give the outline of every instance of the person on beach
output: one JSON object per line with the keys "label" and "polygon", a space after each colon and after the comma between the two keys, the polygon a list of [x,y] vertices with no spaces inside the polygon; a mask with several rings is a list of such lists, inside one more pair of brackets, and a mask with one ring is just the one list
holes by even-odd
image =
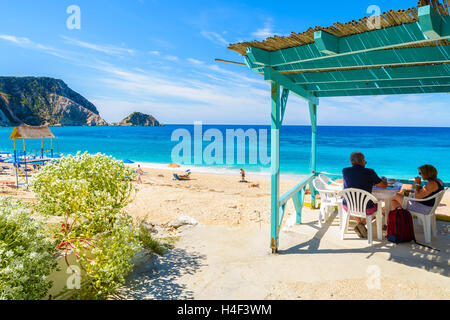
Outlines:
{"label": "person on beach", "polygon": [[[418,170],[420,177],[416,177],[413,186],[415,194],[414,193],[415,198],[419,199],[423,199],[434,196],[436,194],[444,190],[444,184],[441,180],[437,178],[438,172],[434,166],[430,165],[424,165],[418,168]],[[431,199],[431,200],[420,202],[409,200],[404,209],[426,214],[430,212],[435,203],[435,199]],[[403,193],[397,193],[392,200],[392,208],[394,209],[401,208],[402,206],[404,195]],[[421,185],[423,179],[429,182],[423,187]]]}
{"label": "person on beach", "polygon": [[247,182],[245,179],[245,172],[241,167],[240,171],[241,177],[241,181],[239,182]]}
{"label": "person on beach", "polygon": [[[344,168],[343,171],[344,189],[351,188],[362,189],[372,194],[373,185],[382,188],[387,188],[387,180],[385,177],[381,178],[377,175],[373,169],[366,168],[367,161],[365,159],[364,155],[360,152],[353,152],[350,157],[350,161],[353,167]],[[358,223],[354,230],[360,238],[367,238],[366,219],[362,219],[357,217],[353,217]],[[367,205],[366,214],[369,215],[374,214],[377,210],[377,206],[370,200]],[[343,204],[344,209],[347,209],[345,200]]]}
{"label": "person on beach", "polygon": [[142,184],[142,180],[141,177],[143,174],[144,173],[141,167],[140,166],[139,164],[136,173],[137,171],[137,182],[140,184]]}

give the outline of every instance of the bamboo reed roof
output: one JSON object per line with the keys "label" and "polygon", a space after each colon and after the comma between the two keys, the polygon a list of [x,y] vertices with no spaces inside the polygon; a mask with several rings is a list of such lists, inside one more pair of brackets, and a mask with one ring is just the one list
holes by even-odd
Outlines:
{"label": "bamboo reed roof", "polygon": [[272,36],[263,41],[244,42],[230,45],[229,48],[241,54],[250,69],[264,76],[264,79],[280,86],[316,104],[321,97],[412,94],[425,93],[450,93],[450,0],[420,0],[417,7],[403,10],[384,12],[380,17],[380,26],[373,27],[373,18],[366,17],[343,24],[338,23],[326,28],[319,27],[311,28],[302,33],[293,33],[287,37]]}
{"label": "bamboo reed roof", "polygon": [[49,128],[48,126],[34,126],[22,125],[14,128],[10,136],[10,139],[40,139],[55,138],[54,134],[52,132]]}
{"label": "bamboo reed roof", "polygon": [[[228,49],[235,51],[245,57],[247,47],[253,47],[265,50],[271,52],[279,50],[301,46],[314,43],[314,32],[322,30],[339,37],[348,36],[374,31],[369,17],[364,17],[357,21],[355,20],[345,23],[336,22],[331,26],[325,28],[318,26],[309,29],[302,33],[291,32],[291,36],[279,36],[275,35],[262,41],[256,41],[243,42],[229,45]],[[381,16],[381,29],[407,24],[416,23],[418,20],[418,8],[424,6],[430,5],[442,16],[449,16],[450,12],[449,0],[419,0],[417,7],[397,11],[391,10],[384,12]],[[430,41],[412,45],[400,46],[397,48],[407,48],[433,46],[450,45],[450,40],[441,40],[439,41]]]}

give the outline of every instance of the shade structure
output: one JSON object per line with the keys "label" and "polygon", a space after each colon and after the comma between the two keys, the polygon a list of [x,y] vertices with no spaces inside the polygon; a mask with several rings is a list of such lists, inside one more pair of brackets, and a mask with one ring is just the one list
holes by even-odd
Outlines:
{"label": "shade structure", "polygon": [[330,27],[316,27],[302,33],[293,33],[287,37],[274,36],[263,41],[256,41],[231,44],[228,48],[243,55],[246,63],[252,70],[261,74],[269,81],[275,81],[292,92],[314,102],[321,97],[405,94],[450,92],[450,22],[448,1],[420,1],[418,7],[395,11],[391,10],[378,17],[371,18],[365,17],[345,24],[337,23]]}
{"label": "shade structure", "polygon": [[48,126],[34,126],[22,125],[14,128],[10,136],[10,139],[39,139],[56,138]]}
{"label": "shade structure", "polygon": [[[377,17],[366,17],[343,24],[337,22],[332,26],[324,28],[320,27],[311,28],[302,33],[292,32],[291,36],[284,37],[274,36],[262,41],[253,41],[231,44],[228,48],[241,54],[246,65],[252,70],[262,75],[271,85],[271,229],[270,246],[273,252],[278,251],[280,227],[282,223],[287,202],[292,200],[296,211],[297,223],[301,223],[301,213],[307,185],[311,192],[311,205],[314,206],[316,192],[311,182],[318,174],[316,167],[316,143],[317,111],[320,98],[327,97],[437,93],[450,93],[450,9],[448,0],[419,0],[417,7],[404,10],[390,10]],[[290,92],[308,101],[312,132],[311,173],[299,184],[283,195],[280,195],[279,177],[280,173],[280,131],[283,121],[288,99]]]}
{"label": "shade structure", "polygon": [[[50,158],[54,158],[53,151],[53,139],[56,138],[57,146],[58,149],[58,138],[54,136],[54,135],[47,125],[41,126],[31,126],[24,124],[25,125],[15,126],[10,136],[14,143],[14,156],[13,161],[16,173],[16,186],[18,189],[20,184],[25,184],[28,190],[28,182],[29,171],[37,171],[39,167],[49,159],[44,160],[44,152],[50,152]],[[26,150],[26,145],[25,141],[28,139],[41,139],[41,149],[40,160],[35,160],[36,156],[33,154],[29,160]],[[16,139],[22,139],[23,147],[23,151],[20,152],[17,150]],[[50,139],[50,150],[44,150],[44,139]]]}

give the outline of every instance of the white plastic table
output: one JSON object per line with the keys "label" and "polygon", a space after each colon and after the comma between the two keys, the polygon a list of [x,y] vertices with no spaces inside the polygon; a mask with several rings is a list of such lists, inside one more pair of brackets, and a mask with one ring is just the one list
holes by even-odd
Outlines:
{"label": "white plastic table", "polygon": [[[396,184],[393,186],[389,186],[385,189],[376,187],[373,188],[372,193],[377,199],[385,203],[385,211],[388,215],[391,210],[392,206],[392,198],[399,192],[400,192],[402,185],[400,184]],[[385,216],[386,222],[387,220],[388,216]]]}

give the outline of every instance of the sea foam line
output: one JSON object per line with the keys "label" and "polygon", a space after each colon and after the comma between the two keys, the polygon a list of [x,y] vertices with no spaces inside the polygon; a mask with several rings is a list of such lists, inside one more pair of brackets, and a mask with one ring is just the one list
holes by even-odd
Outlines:
{"label": "sea foam line", "polygon": [[[157,163],[147,162],[136,162],[132,164],[126,164],[129,166],[135,168],[139,165],[143,168],[170,171],[178,173],[183,172],[190,169],[192,173],[200,173],[221,175],[232,176],[236,176],[240,177],[240,173],[239,169],[233,168],[213,167],[193,165],[182,165],[178,168],[174,168],[168,167],[168,164]],[[270,178],[270,170],[264,171],[255,171],[250,169],[246,169],[246,176],[260,177],[265,178]],[[295,181],[303,179],[308,175],[302,174],[290,174],[281,174],[280,177],[286,180],[293,180]]]}

